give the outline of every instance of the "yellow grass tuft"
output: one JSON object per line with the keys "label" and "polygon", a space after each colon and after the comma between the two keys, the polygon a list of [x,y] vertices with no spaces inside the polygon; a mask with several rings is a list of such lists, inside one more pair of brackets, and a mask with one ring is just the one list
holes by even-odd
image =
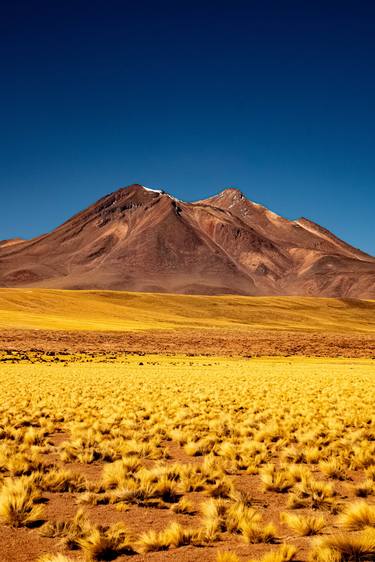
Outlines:
{"label": "yellow grass tuft", "polygon": [[94,528],[78,540],[78,545],[82,550],[85,556],[89,560],[108,560],[124,554],[130,555],[135,554],[135,550],[132,545],[132,539],[126,527],[121,523],[117,523],[106,529],[100,528]]}
{"label": "yellow grass tuft", "polygon": [[239,558],[238,557],[235,553],[227,552],[218,552],[216,559],[216,562],[239,562]]}
{"label": "yellow grass tuft", "polygon": [[369,527],[359,535],[339,534],[329,536],[319,540],[310,554],[310,562],[357,562],[363,560],[374,560],[375,556],[375,529]]}
{"label": "yellow grass tuft", "polygon": [[298,549],[294,545],[286,544],[282,544],[276,550],[268,552],[261,558],[261,562],[289,562],[295,559]]}
{"label": "yellow grass tuft", "polygon": [[353,531],[360,530],[368,526],[371,527],[375,527],[375,506],[367,504],[365,501],[357,501],[347,506],[342,514],[340,515],[339,520],[340,525],[345,529],[349,531]]}
{"label": "yellow grass tuft", "polygon": [[172,504],[171,506],[171,510],[175,513],[191,515],[195,513],[195,510],[192,502],[189,500],[185,498],[181,498],[178,503]]}
{"label": "yellow grass tuft", "polygon": [[375,482],[371,479],[368,478],[355,486],[354,491],[356,496],[364,498],[374,494],[375,492]]}
{"label": "yellow grass tuft", "polygon": [[242,520],[240,523],[240,529],[241,535],[244,541],[249,544],[264,543],[272,543],[276,542],[277,536],[277,532],[275,527],[271,522],[263,526],[261,523],[258,523],[251,520]]}
{"label": "yellow grass tuft", "polygon": [[316,535],[320,533],[325,526],[325,521],[323,516],[319,516],[311,515],[306,516],[298,515],[293,513],[283,512],[280,517],[282,522],[284,523],[293,531],[299,536],[305,536]]}
{"label": "yellow grass tuft", "polygon": [[319,464],[319,468],[322,473],[331,478],[341,480],[345,478],[345,468],[342,463],[335,458],[325,461],[321,461]]}
{"label": "yellow grass tuft", "polygon": [[288,472],[276,469],[275,465],[269,464],[260,471],[260,477],[263,484],[263,490],[267,491],[271,491],[283,493],[288,491],[294,484],[294,480]]}
{"label": "yellow grass tuft", "polygon": [[173,521],[167,528],[160,532],[152,530],[143,533],[139,539],[137,547],[139,552],[143,554],[150,552],[157,551],[166,550],[170,548],[175,548],[188,545],[198,540],[200,533],[196,530],[183,528],[179,523]]}
{"label": "yellow grass tuft", "polygon": [[314,509],[335,509],[335,491],[333,486],[331,483],[322,481],[316,481],[312,479],[303,480],[295,485],[292,493],[290,494],[288,502],[288,507],[292,509],[306,507]]}
{"label": "yellow grass tuft", "polygon": [[34,488],[30,481],[24,478],[20,478],[15,480],[9,480],[4,483],[0,493],[0,518],[4,524],[17,527],[34,525],[40,519],[44,508],[40,505],[35,505],[35,501],[40,497],[38,490]]}

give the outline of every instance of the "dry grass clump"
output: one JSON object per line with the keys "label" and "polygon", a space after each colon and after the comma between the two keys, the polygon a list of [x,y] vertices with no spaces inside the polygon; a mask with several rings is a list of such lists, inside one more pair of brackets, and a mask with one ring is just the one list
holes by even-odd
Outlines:
{"label": "dry grass clump", "polygon": [[113,488],[118,487],[125,484],[126,480],[132,475],[138,471],[139,471],[142,465],[139,459],[135,457],[129,456],[128,457],[124,457],[112,463],[105,465],[103,469],[102,483],[105,488]]}
{"label": "dry grass clump", "polygon": [[175,513],[192,515],[195,513],[195,509],[192,502],[189,500],[185,498],[181,498],[178,502],[179,503],[172,504],[170,509]]}
{"label": "dry grass clump", "polygon": [[177,548],[182,546],[186,546],[195,542],[199,542],[200,535],[200,531],[193,529],[189,529],[183,528],[178,522],[172,522],[165,530],[158,532],[151,530],[142,534],[137,543],[137,549],[140,553],[144,554],[149,552],[165,550],[172,548]]}
{"label": "dry grass clump", "polygon": [[48,521],[41,527],[40,532],[41,535],[49,538],[59,538],[68,549],[75,549],[79,548],[79,540],[92,532],[92,526],[83,510],[79,509],[72,520],[65,521]]}
{"label": "dry grass clump", "polygon": [[228,530],[227,522],[228,512],[230,506],[229,502],[222,499],[216,500],[211,499],[201,504],[201,509],[203,520],[203,527],[211,534],[216,534],[220,532],[224,532]]}
{"label": "dry grass clump", "polygon": [[303,480],[295,485],[293,492],[289,495],[288,507],[292,509],[300,508],[323,509],[329,509],[334,510],[336,506],[335,499],[335,492],[332,484],[331,483],[309,479],[310,480]]}
{"label": "dry grass clump", "polygon": [[325,521],[323,516],[309,515],[306,516],[294,514],[294,513],[283,512],[280,516],[282,522],[286,524],[291,530],[299,536],[305,536],[316,535],[320,533],[325,526]]}
{"label": "dry grass clump", "polygon": [[241,536],[245,542],[249,544],[264,543],[272,543],[276,542],[277,538],[277,532],[275,527],[272,522],[264,525],[264,526],[260,523],[253,521],[244,519],[246,520],[241,521],[240,526]]}
{"label": "dry grass clump", "polygon": [[319,468],[321,472],[330,478],[341,480],[346,479],[345,468],[341,462],[337,458],[333,458],[326,461],[321,461],[319,464]]}
{"label": "dry grass clump", "polygon": [[174,480],[170,480],[166,474],[155,474],[151,471],[142,468],[138,473],[123,481],[121,487],[115,488],[112,492],[110,498],[111,503],[122,503],[135,504],[139,506],[167,507],[172,503],[177,503],[181,497],[182,493],[179,486]]}
{"label": "dry grass clump", "polygon": [[80,494],[76,499],[76,503],[82,505],[89,505],[93,506],[98,505],[105,505],[113,502],[113,496],[111,492],[105,493],[97,493],[92,491],[88,491]]}
{"label": "dry grass clump", "polygon": [[44,465],[39,456],[38,452],[34,451],[27,454],[23,452],[15,452],[10,449],[9,451],[10,455],[3,464],[3,468],[13,477],[32,474],[35,471],[44,469]]}
{"label": "dry grass clump", "polygon": [[39,485],[42,490],[52,492],[57,492],[61,493],[66,492],[82,492],[87,490],[87,483],[85,478],[81,475],[66,469],[52,469],[42,476]]}
{"label": "dry grass clump", "polygon": [[7,525],[15,527],[30,526],[40,520],[43,512],[43,507],[34,503],[40,498],[40,494],[31,481],[25,477],[17,479],[10,479],[5,481],[0,491],[0,520]]}
{"label": "dry grass clump", "polygon": [[281,544],[276,550],[267,552],[261,559],[261,562],[289,562],[295,559],[298,550],[296,546],[289,544]]}
{"label": "dry grass clump", "polygon": [[121,523],[117,523],[107,528],[98,527],[93,529],[82,537],[78,539],[78,545],[82,550],[86,559],[91,560],[110,560],[118,556],[125,555],[131,555],[137,553],[133,546],[133,540],[127,528]]}
{"label": "dry grass clump", "polygon": [[369,478],[356,485],[354,489],[354,492],[357,497],[366,498],[371,495],[375,494],[375,484],[373,480]]}
{"label": "dry grass clump", "polygon": [[222,499],[220,500],[210,500],[201,505],[203,520],[203,527],[211,538],[218,538],[218,533],[227,532],[240,534],[243,540],[249,544],[260,543],[268,543],[276,541],[276,530],[273,524],[270,523],[263,526],[261,514],[253,508],[248,506],[241,502],[232,503]]}
{"label": "dry grass clump", "polygon": [[365,471],[366,477],[370,480],[372,480],[375,484],[375,464],[372,464],[368,466]]}
{"label": "dry grass clump", "polygon": [[372,561],[375,559],[375,529],[369,527],[359,535],[342,534],[332,535],[319,540],[311,552],[309,558],[311,562],[349,562]]}
{"label": "dry grass clump", "polygon": [[71,521],[48,521],[40,530],[41,535],[50,538],[59,538],[64,546],[72,550],[81,549],[86,559],[91,560],[107,560],[112,559],[123,554],[134,554],[133,539],[126,527],[121,522],[108,527],[94,526],[87,518],[86,514],[80,509]]}
{"label": "dry grass clump", "polygon": [[267,491],[271,491],[283,493],[288,491],[294,484],[294,480],[291,475],[291,474],[286,471],[276,469],[275,465],[269,464],[263,468],[260,472],[260,478],[263,484],[263,490]]}
{"label": "dry grass clump", "polygon": [[214,484],[206,486],[206,494],[214,498],[230,498],[234,495],[235,491],[235,487],[230,479],[226,477],[222,477],[218,482],[217,480]]}
{"label": "dry grass clump", "polygon": [[216,444],[216,439],[205,438],[207,439],[201,439],[197,441],[188,441],[184,446],[185,453],[191,456],[200,456],[209,454],[213,451]]}
{"label": "dry grass clump", "polygon": [[[289,562],[295,559],[298,549],[294,545],[286,544],[282,544],[275,550],[270,551],[265,554],[258,562]],[[216,559],[217,562],[240,562],[240,560],[236,554],[229,552],[218,552]],[[248,562],[256,562],[250,559]]]}
{"label": "dry grass clump", "polygon": [[241,533],[241,528],[242,524],[253,522],[258,524],[261,520],[261,516],[258,511],[253,508],[248,506],[245,502],[241,501],[231,502],[223,499],[211,500],[201,504],[201,508],[203,519],[203,527],[207,533],[212,539],[217,538],[219,533],[224,532],[236,533],[237,534]]}
{"label": "dry grass clump", "polygon": [[312,475],[310,470],[306,465],[300,464],[295,464],[291,463],[293,464],[288,464],[284,465],[286,470],[294,481],[294,483],[303,481],[307,481],[311,479]]}
{"label": "dry grass clump", "polygon": [[370,505],[363,501],[357,501],[347,506],[339,518],[339,524],[345,529],[349,531],[355,531],[360,530],[366,527],[375,527],[375,505]]}

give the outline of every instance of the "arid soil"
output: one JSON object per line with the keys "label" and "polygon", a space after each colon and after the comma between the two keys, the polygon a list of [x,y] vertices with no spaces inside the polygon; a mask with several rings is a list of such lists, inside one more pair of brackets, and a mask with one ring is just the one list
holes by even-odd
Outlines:
{"label": "arid soil", "polygon": [[[144,507],[130,506],[128,511],[117,511],[114,505],[87,506],[86,510],[89,518],[94,524],[107,525],[122,521],[135,536],[151,528],[160,532],[171,523],[175,521],[186,527],[199,527],[201,520],[199,508],[201,502],[207,500],[203,493],[191,492],[183,496],[194,504],[194,513],[189,515],[172,513],[169,509],[159,509]],[[208,545],[204,549],[191,546],[173,550],[134,555],[130,559],[135,562],[158,562],[171,560],[181,562],[201,562],[203,558],[208,561],[215,561],[218,550],[232,551],[248,559],[250,552],[252,557],[259,558],[266,552],[277,548],[277,544],[255,544],[251,545],[241,544],[236,537],[228,535],[223,543]],[[61,547],[56,539],[41,537],[38,532],[38,526],[34,529],[13,529],[0,524],[0,562],[34,562],[44,552],[61,552]],[[248,497],[249,505],[261,510],[265,521],[274,523],[280,529],[282,537],[287,538],[292,534],[286,525],[280,523],[280,513],[287,509],[288,494],[262,491],[259,475],[236,474],[231,477],[238,491]],[[77,511],[77,494],[69,493],[45,493],[44,516],[46,520],[65,520],[72,519]],[[65,463],[57,462],[55,456],[51,458],[55,465],[85,475],[94,486],[100,479],[104,464],[100,461],[93,464]],[[202,457],[192,458],[184,453],[183,448],[165,443],[169,456],[165,464],[182,463],[202,463]],[[364,474],[352,472],[345,486],[336,481],[336,489],[340,489],[346,503],[355,500],[354,485],[362,479]],[[305,559],[311,542],[311,537],[293,537],[293,543],[299,547],[299,559]],[[324,513],[327,525],[334,526],[335,516],[326,511]],[[317,468],[311,472],[315,478],[323,479]],[[303,509],[298,511],[299,515],[308,515],[312,511]],[[129,560],[128,556],[116,557],[119,562]],[[150,468],[158,464],[154,462],[144,462]]]}
{"label": "arid soil", "polygon": [[103,332],[40,330],[8,330],[0,330],[0,358],[4,359],[4,351],[37,351],[41,356],[46,352],[90,353],[95,356],[105,353],[108,360],[122,354],[131,353],[142,354],[146,353],[157,354],[185,354],[192,355],[257,357],[258,356],[281,356],[352,357],[375,358],[375,335],[355,333],[351,334],[298,331],[269,331],[265,330],[253,331],[208,329],[151,331],[117,332]]}

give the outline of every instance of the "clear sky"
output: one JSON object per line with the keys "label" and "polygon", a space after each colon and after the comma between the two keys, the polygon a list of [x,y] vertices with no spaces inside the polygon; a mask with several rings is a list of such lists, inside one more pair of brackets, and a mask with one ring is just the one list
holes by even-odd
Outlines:
{"label": "clear sky", "polygon": [[279,0],[152,1],[78,0],[1,0],[0,13],[0,239],[19,236],[28,238],[46,232],[105,194],[133,182],[164,189],[187,201],[206,197],[229,185],[239,187],[248,197],[291,219],[305,216],[325,226],[356,246],[375,255],[375,1]]}

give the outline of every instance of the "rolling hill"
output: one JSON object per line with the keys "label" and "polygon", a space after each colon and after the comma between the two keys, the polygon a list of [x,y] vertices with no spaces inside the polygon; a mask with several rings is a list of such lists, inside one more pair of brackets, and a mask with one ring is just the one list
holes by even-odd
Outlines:
{"label": "rolling hill", "polygon": [[254,330],[295,330],[343,333],[364,333],[375,334],[375,301],[297,297],[201,296],[101,291],[76,291],[41,289],[0,289],[0,329],[30,329],[115,332],[191,329]]}

